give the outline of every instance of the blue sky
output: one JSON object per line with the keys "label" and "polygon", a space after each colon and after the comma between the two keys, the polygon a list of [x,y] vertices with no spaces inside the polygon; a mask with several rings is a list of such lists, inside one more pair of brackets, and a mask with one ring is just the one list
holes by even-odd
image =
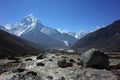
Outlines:
{"label": "blue sky", "polygon": [[120,0],[0,0],[0,25],[10,24],[14,24],[17,22],[18,22],[24,18],[24,16],[29,15],[27,14],[33,13],[44,25],[55,28],[63,29],[74,32],[78,32],[81,30],[87,31],[95,29],[95,27],[100,26],[105,26],[112,23],[114,21],[120,19]]}

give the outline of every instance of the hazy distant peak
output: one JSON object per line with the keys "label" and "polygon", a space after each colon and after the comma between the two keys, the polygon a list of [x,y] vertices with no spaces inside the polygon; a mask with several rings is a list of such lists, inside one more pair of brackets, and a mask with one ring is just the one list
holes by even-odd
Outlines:
{"label": "hazy distant peak", "polygon": [[76,38],[76,39],[80,39],[81,38],[87,34],[90,33],[82,30],[78,33],[72,32],[70,32],[66,30],[57,29],[57,31],[59,31],[61,33],[65,33]]}
{"label": "hazy distant peak", "polygon": [[68,33],[68,31],[66,30],[57,29],[57,31],[59,31],[61,33]]}
{"label": "hazy distant peak", "polygon": [[75,38],[79,39],[83,37],[87,34],[90,33],[82,30],[80,31],[78,31],[80,32],[75,35]]}

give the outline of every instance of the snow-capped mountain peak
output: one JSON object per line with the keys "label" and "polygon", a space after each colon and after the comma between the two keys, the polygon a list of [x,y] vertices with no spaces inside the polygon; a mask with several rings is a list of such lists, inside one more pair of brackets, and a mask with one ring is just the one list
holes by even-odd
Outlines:
{"label": "snow-capped mountain peak", "polygon": [[31,13],[26,16],[27,18],[28,16],[31,17],[36,17]]}
{"label": "snow-capped mountain peak", "polygon": [[26,16],[26,18],[25,16],[23,20],[19,22],[14,25],[10,25],[10,24],[5,25],[5,29],[9,30],[9,32],[18,36],[20,36],[24,33],[26,33],[30,31],[35,28],[38,21],[38,19],[34,16],[32,15],[34,14],[30,14]]}
{"label": "snow-capped mountain peak", "polygon": [[35,43],[42,44],[45,46],[47,45],[48,46],[55,47],[53,48],[58,47],[68,47],[70,46],[79,39],[78,34],[73,32],[70,32],[66,30],[56,29],[51,28],[44,25],[32,14],[30,14],[26,16],[25,15],[24,19],[17,23],[13,25],[7,24],[4,28],[4,30],[8,31],[8,32],[18,36],[22,36],[21,37],[31,41]]}
{"label": "snow-capped mountain peak", "polygon": [[[27,34],[26,33],[31,31],[32,30],[33,30],[36,26],[38,30],[39,29],[40,32],[46,34],[46,35],[50,35],[55,36],[56,34],[57,39],[58,38],[60,37],[58,36],[59,35],[61,34],[66,34],[73,37],[77,39],[79,39],[85,35],[86,35],[86,31],[85,33],[84,31],[79,33],[70,32],[64,29],[65,30],[57,29],[53,29],[49,27],[47,27],[42,24],[41,23],[32,13],[30,14],[26,16],[25,16],[23,20],[19,22],[14,25],[9,24],[5,25],[5,29],[9,32],[15,35],[20,36],[23,34]],[[56,33],[57,34],[58,34],[57,36]]]}
{"label": "snow-capped mountain peak", "polygon": [[25,19],[29,22],[36,22],[38,20],[32,13],[28,15],[23,19]]}

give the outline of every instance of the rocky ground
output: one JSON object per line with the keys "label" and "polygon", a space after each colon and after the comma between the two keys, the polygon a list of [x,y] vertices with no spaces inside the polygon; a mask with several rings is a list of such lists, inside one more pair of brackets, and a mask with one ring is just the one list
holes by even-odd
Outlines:
{"label": "rocky ground", "polygon": [[[120,69],[116,69],[116,65],[119,65],[120,61],[120,59],[113,56],[116,56],[114,55],[110,55],[108,56],[112,58],[109,59],[112,69],[111,70],[99,69],[89,68],[85,68],[81,67],[80,58],[80,54],[76,54],[60,53],[42,53],[38,56],[27,56],[15,58],[12,57],[8,59],[0,59],[0,80],[120,80]],[[117,57],[119,56],[118,54]]]}

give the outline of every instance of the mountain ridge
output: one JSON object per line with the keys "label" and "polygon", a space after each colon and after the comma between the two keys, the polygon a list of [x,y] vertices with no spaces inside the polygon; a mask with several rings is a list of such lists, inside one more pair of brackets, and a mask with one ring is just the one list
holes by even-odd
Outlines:
{"label": "mountain ridge", "polygon": [[[9,30],[15,28],[15,26],[23,26],[24,22],[26,22],[26,20],[28,24],[30,22],[28,22],[29,20],[32,24],[30,25],[32,25],[34,28],[36,23],[37,25],[37,22],[41,24],[41,26],[43,26],[48,27],[44,25],[32,14],[28,14],[30,15],[25,16],[23,20],[22,21],[15,24],[16,25],[6,24],[3,29],[3,30],[7,30],[7,32],[9,32],[15,35],[20,36],[22,35],[23,32],[24,34],[24,31],[21,31],[21,33],[19,31],[20,30],[15,31],[15,32],[12,32]],[[71,36],[71,35],[76,38],[78,39],[82,37],[88,33],[90,32],[80,31],[79,33],[71,32],[64,30],[57,29],[51,28],[52,29],[56,30],[61,33],[66,33]],[[18,33],[17,32],[18,31],[20,34],[16,34]],[[28,31],[30,31],[29,29]],[[25,26],[26,26],[26,25],[25,24]],[[49,28],[50,28],[50,27],[49,26]],[[19,29],[20,29],[20,28],[19,27]],[[33,25],[34,25],[34,26],[33,26]]]}
{"label": "mountain ridge", "polygon": [[[50,49],[50,47],[53,48],[66,48],[70,47],[73,43],[77,41],[79,36],[75,37],[76,35],[75,33],[69,32],[65,32],[61,33],[59,30],[48,27],[44,25],[34,16],[32,15],[34,14],[31,14],[25,17],[24,18],[23,20],[19,22],[14,25],[7,24],[4,28],[0,28],[12,34],[19,36],[23,38],[31,41],[35,43],[44,45],[47,49],[48,45]],[[81,35],[87,35],[83,33],[84,34],[78,34]]]}
{"label": "mountain ridge", "polygon": [[103,51],[112,52],[119,52],[120,50],[120,45],[119,47],[120,41],[120,20],[116,20],[118,21],[115,21],[111,24],[105,27],[98,29],[98,30],[88,34],[75,43],[72,47],[72,48],[82,50],[84,50],[92,48],[96,48]]}

